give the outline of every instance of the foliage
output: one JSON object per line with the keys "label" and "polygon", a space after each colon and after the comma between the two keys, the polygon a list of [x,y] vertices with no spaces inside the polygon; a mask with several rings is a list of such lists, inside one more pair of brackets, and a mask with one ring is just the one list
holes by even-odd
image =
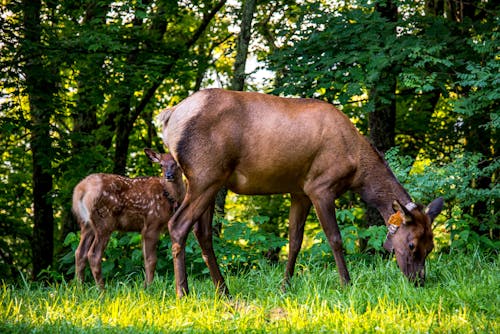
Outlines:
{"label": "foliage", "polygon": [[[387,230],[385,226],[374,226],[366,227],[362,226],[363,214],[363,210],[358,208],[336,210],[337,221],[341,230],[342,241],[345,252],[348,256],[361,255],[360,244],[361,239],[367,240],[367,245],[364,250],[365,254],[376,252],[384,252],[383,243],[385,241]],[[313,236],[312,245],[304,250],[304,256],[320,263],[327,262],[331,262],[332,258],[332,251],[323,231],[318,228]]]}
{"label": "foliage", "polygon": [[[40,2],[40,30],[28,31],[23,18],[29,2],[7,0],[0,9],[0,95],[1,159],[0,180],[0,278],[16,281],[31,275],[34,220],[34,182],[42,180],[33,173],[33,158],[51,173],[53,188],[44,198],[54,211],[55,256],[53,265],[41,274],[59,280],[72,274],[73,256],[78,240],[77,226],[71,218],[70,201],[72,190],[80,179],[92,172],[116,172],[134,176],[159,174],[142,154],[143,147],[163,148],[153,120],[159,109],[176,104],[191,92],[209,86],[227,86],[232,75],[235,34],[233,29],[238,19],[239,3],[212,0],[188,1],[161,0],[120,2],[94,0],[54,2]],[[444,1],[392,1],[398,8],[399,16],[395,22],[386,19],[377,9],[387,1],[356,0],[347,2],[271,0],[257,2],[250,48],[273,79],[259,86],[257,73],[247,73],[254,79],[247,87],[289,96],[315,97],[339,104],[363,134],[370,132],[368,119],[375,106],[369,94],[373,88],[390,89],[385,72],[389,69],[398,79],[394,94],[397,104],[395,130],[399,151],[388,152],[387,157],[397,176],[417,201],[427,203],[439,194],[446,199],[445,212],[438,218],[435,229],[441,251],[468,249],[498,250],[498,150],[499,106],[498,5],[492,1],[460,2],[467,10],[439,8]],[[286,252],[287,224],[289,201],[288,196],[248,198],[240,197],[227,205],[228,213],[221,238],[215,240],[220,262],[225,272],[260,267],[270,249],[278,250],[282,260]],[[384,227],[363,228],[364,213],[356,196],[347,195],[337,201],[337,214],[347,254],[359,256],[359,238],[368,237],[368,251],[379,251],[385,236]],[[110,241],[103,268],[107,278],[136,276],[142,272],[141,246],[138,234],[117,234]],[[30,139],[34,125],[29,100],[37,96],[29,91],[25,69],[35,55],[34,79],[51,78],[56,92],[41,88],[38,96],[53,103],[39,112],[47,123],[49,135],[42,139],[44,156],[33,157]],[[307,221],[304,245],[305,254],[321,262],[331,259],[331,252],[312,209]],[[207,272],[194,237],[189,237],[186,256],[192,274],[206,276]],[[158,271],[162,275],[172,275],[169,237],[165,236],[160,241]],[[25,38],[29,32],[40,33],[39,44]]]}
{"label": "foliage", "polygon": [[[286,239],[278,237],[271,233],[265,233],[258,230],[258,226],[264,223],[267,219],[266,217],[254,217],[254,225],[244,223],[237,221],[223,221],[224,228],[221,237],[214,237],[214,247],[222,271],[230,273],[240,270],[251,270],[265,261],[264,255],[271,248],[281,249],[286,243]],[[143,269],[143,261],[140,233],[122,233],[114,232],[111,237],[104,254],[102,265],[103,276],[107,279],[129,277],[142,275]],[[195,238],[191,236],[187,239],[186,252],[186,261],[189,267],[189,273],[195,277],[208,275],[209,271],[202,259],[200,248]],[[68,250],[66,254],[60,258],[57,271],[62,272],[68,279],[74,277],[75,270],[74,263],[74,254],[79,242],[79,233],[68,233],[64,243]],[[157,276],[173,275],[173,259],[171,253],[171,243],[169,238],[167,234],[159,239],[158,251]],[[86,269],[86,281],[93,282],[90,269]]]}
{"label": "foliage", "polygon": [[[73,187],[85,176],[93,172],[112,172],[134,176],[138,174],[154,175],[159,172],[143,162],[139,154],[145,146],[164,150],[154,127],[153,112],[168,104],[175,104],[195,86],[194,81],[209,83],[206,79],[208,68],[215,68],[219,76],[225,75],[229,59],[214,55],[216,49],[231,53],[229,42],[233,36],[227,31],[233,7],[222,9],[229,15],[217,15],[225,1],[198,1],[194,3],[161,0],[125,3],[89,0],[81,2],[69,1],[56,5],[51,2],[31,2],[27,7],[21,0],[9,0],[1,7],[0,62],[0,100],[2,160],[0,191],[3,195],[0,204],[0,232],[7,237],[0,242],[2,276],[17,277],[19,271],[28,275],[33,268],[32,255],[53,253],[53,249],[32,253],[30,241],[38,228],[33,226],[37,213],[33,211],[34,198],[47,198],[46,208],[37,212],[53,212],[55,234],[55,258],[67,252],[62,242],[68,233],[78,229],[70,213],[70,200]],[[42,137],[40,147],[45,154],[33,156],[29,141],[35,123],[34,110],[38,110],[45,122],[47,134]],[[34,194],[33,184],[47,178],[35,176],[33,163],[43,165],[53,181],[53,188],[46,194]],[[28,89],[29,83],[25,73],[28,65],[35,81],[48,77],[55,82],[55,92],[42,87],[35,92]],[[37,29],[28,29],[36,20],[22,21],[28,9],[34,9],[28,13],[41,17]],[[30,33],[41,38],[24,38]],[[27,105],[31,97],[35,104]],[[54,102],[50,104],[40,102],[45,100]]]}
{"label": "foliage", "polygon": [[0,329],[1,333],[26,332],[87,333],[186,332],[244,333],[291,332],[347,332],[351,333],[382,332],[396,333],[449,332],[495,333],[499,331],[499,295],[492,292],[492,287],[500,285],[499,256],[485,256],[477,251],[467,256],[460,254],[435,256],[429,262],[427,285],[423,288],[416,288],[402,276],[395,262],[376,257],[372,260],[358,258],[348,261],[353,281],[350,287],[341,287],[334,267],[298,259],[299,270],[286,294],[279,290],[284,268],[264,265],[253,271],[236,272],[227,276],[227,283],[233,294],[232,299],[218,297],[210,280],[190,280],[191,294],[180,300],[176,298],[171,278],[158,278],[147,290],[143,289],[141,279],[130,278],[124,281],[111,281],[104,293],[91,284],[82,285],[64,282],[47,286],[43,286],[25,281],[17,286],[4,284],[0,288]]}
{"label": "foliage", "polygon": [[[477,189],[473,187],[474,181],[480,177],[493,177],[500,167],[500,159],[496,159],[486,168],[480,168],[479,162],[484,158],[479,154],[454,152],[449,158],[450,162],[441,165],[422,162],[413,163],[411,157],[398,155],[398,149],[394,148],[385,154],[388,162],[399,179],[418,202],[426,203],[438,196],[442,196],[445,201],[447,210],[435,221],[435,229],[445,231],[448,239],[447,243],[447,248],[475,250],[479,247],[486,250],[500,250],[500,242],[494,239],[500,228],[500,215],[495,206],[500,198],[500,188],[498,182],[493,182],[488,189]],[[480,220],[467,213],[463,208],[472,207],[479,202],[487,202],[487,215]],[[439,237],[443,237],[442,233]]]}
{"label": "foliage", "polygon": [[[301,9],[305,14],[300,29],[292,25],[284,25],[278,32],[279,36],[292,36],[267,58],[268,66],[277,72],[274,93],[289,96],[315,97],[339,104],[363,133],[368,133],[368,118],[376,106],[371,94],[374,89],[385,91],[391,84],[386,75],[389,70],[397,76],[396,97],[396,142],[405,160],[399,179],[417,201],[427,203],[438,195],[446,197],[448,218],[452,218],[450,212],[463,212],[445,224],[440,217],[442,234],[453,235],[452,240],[461,237],[479,242],[486,249],[494,249],[498,235],[498,129],[496,125],[498,118],[498,28],[498,5],[488,2],[469,4],[457,11],[462,17],[438,7],[438,2],[390,2],[398,6],[398,14],[395,21],[387,19],[379,9],[389,2],[359,0],[348,3],[303,3]],[[344,241],[349,251],[355,251],[359,224],[353,219],[354,224],[344,228]]]}
{"label": "foliage", "polygon": [[266,262],[265,255],[271,250],[276,249],[280,250],[288,242],[285,238],[278,236],[271,232],[266,232],[262,230],[262,225],[269,221],[269,217],[261,216],[257,216],[252,219],[253,224],[235,221],[224,220],[221,237],[216,240],[215,247],[215,251],[222,269],[226,272],[233,272],[236,270],[253,269],[259,266],[262,262]]}
{"label": "foliage", "polygon": [[498,75],[500,69],[498,43],[500,36],[499,26],[500,24],[500,19],[498,16],[493,19],[493,29],[489,30],[489,27],[481,26],[476,37],[467,41],[468,46],[475,51],[476,57],[466,61],[465,67],[457,76],[457,84],[466,89],[468,94],[456,101],[455,108],[456,112],[467,117],[483,113],[487,114],[487,123],[480,125],[490,128],[498,133],[500,126],[500,113],[499,109],[500,93],[500,79]]}
{"label": "foliage", "polygon": [[[481,117],[473,126],[489,126],[494,128],[498,122],[498,47],[498,17],[495,5],[488,2],[484,4],[484,20],[476,21],[472,18],[457,22],[435,13],[426,13],[425,2],[409,4],[405,1],[394,2],[401,8],[397,22],[388,22],[376,9],[380,2],[359,0],[349,5],[341,4],[304,3],[302,9],[307,14],[300,30],[293,26],[284,26],[278,33],[284,36],[293,35],[289,42],[276,49],[268,58],[269,67],[277,72],[274,90],[276,94],[319,98],[338,104],[342,110],[353,118],[361,131],[368,133],[367,115],[374,110],[374,101],[370,94],[373,88],[384,91],[390,83],[384,80],[386,71],[391,70],[397,75],[397,88],[395,92],[397,105],[396,132],[399,146],[414,157],[418,154],[412,147],[426,145],[424,152],[432,158],[448,153],[450,149],[459,148],[464,131],[464,115]],[[494,132],[484,140],[496,142]]]}

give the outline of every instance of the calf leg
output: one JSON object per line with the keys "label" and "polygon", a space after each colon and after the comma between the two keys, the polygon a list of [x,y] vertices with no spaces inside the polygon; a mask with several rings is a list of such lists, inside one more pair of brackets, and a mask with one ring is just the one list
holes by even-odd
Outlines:
{"label": "calf leg", "polygon": [[84,282],[84,272],[87,262],[89,249],[94,239],[94,234],[92,229],[89,224],[81,223],[81,232],[79,245],[75,252],[75,269],[76,277],[80,282]]}
{"label": "calf leg", "polygon": [[[142,241],[143,253],[145,268],[146,279],[145,280],[144,287],[149,286],[152,282],[154,278],[154,274],[157,262],[157,246],[159,239],[160,233],[159,229],[155,226],[142,231]],[[146,222],[145,227],[150,226]]]}
{"label": "calf leg", "polygon": [[225,295],[229,295],[229,291],[226,285],[217,262],[213,247],[212,230],[212,223],[214,208],[214,204],[211,204],[208,210],[205,211],[199,221],[194,225],[193,230],[196,237],[201,247],[203,259],[209,269],[214,284],[219,293]]}
{"label": "calf leg", "polygon": [[199,221],[202,214],[207,211],[210,205],[213,205],[214,199],[217,192],[221,185],[217,184],[213,184],[203,188],[194,188],[189,185],[187,193],[181,205],[168,223],[168,228],[172,243],[172,253],[174,265],[174,271],[177,297],[181,297],[189,293],[185,263],[185,246],[187,235],[189,231],[196,221]]}
{"label": "calf leg", "polygon": [[101,234],[96,234],[93,242],[88,254],[89,263],[96,283],[102,290],[104,287],[104,282],[102,276],[101,262],[102,262],[103,253],[105,249],[111,235],[111,232],[106,231]]}
{"label": "calf leg", "polygon": [[289,249],[288,258],[282,290],[284,291],[294,273],[294,269],[297,257],[301,247],[303,239],[305,222],[311,206],[311,200],[305,195],[291,194],[291,204],[289,218]]}
{"label": "calf leg", "polygon": [[342,285],[348,284],[350,281],[350,277],[347,268],[343,252],[341,233],[335,217],[335,206],[334,202],[335,198],[332,196],[330,191],[325,191],[311,198],[312,201],[317,213],[322,227],[333,252]]}

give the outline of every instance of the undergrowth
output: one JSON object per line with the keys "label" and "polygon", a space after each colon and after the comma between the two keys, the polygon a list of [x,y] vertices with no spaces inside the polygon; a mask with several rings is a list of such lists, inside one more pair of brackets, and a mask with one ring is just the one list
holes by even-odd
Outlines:
{"label": "undergrowth", "polygon": [[428,261],[426,287],[416,288],[403,277],[394,261],[376,256],[372,258],[352,257],[348,260],[352,281],[349,286],[342,287],[334,264],[318,264],[303,258],[298,264],[297,271],[287,292],[281,292],[280,287],[284,269],[283,265],[271,266],[263,264],[254,269],[225,277],[233,298],[218,297],[209,277],[199,277],[190,281],[191,294],[185,298],[177,299],[171,278],[158,277],[146,291],[142,286],[143,280],[139,277],[118,281],[108,281],[106,291],[101,291],[91,283],[79,284],[70,281],[44,286],[25,281],[18,286],[3,284],[1,288],[0,333],[166,333],[172,332],[205,333],[281,332],[394,333],[490,333],[500,332],[500,269],[498,265],[498,255],[487,255],[477,252],[472,254],[436,255]]}

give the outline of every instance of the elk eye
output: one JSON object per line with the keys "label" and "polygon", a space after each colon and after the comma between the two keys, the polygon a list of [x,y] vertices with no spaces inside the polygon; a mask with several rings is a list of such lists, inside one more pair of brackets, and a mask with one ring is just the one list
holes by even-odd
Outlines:
{"label": "elk eye", "polygon": [[408,246],[409,246],[409,249],[413,251],[415,247],[414,243],[412,242],[410,242]]}

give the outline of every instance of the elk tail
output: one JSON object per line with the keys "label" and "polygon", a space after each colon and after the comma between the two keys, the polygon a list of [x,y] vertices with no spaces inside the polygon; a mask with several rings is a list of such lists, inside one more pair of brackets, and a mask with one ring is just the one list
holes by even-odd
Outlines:
{"label": "elk tail", "polygon": [[176,106],[172,107],[170,107],[162,110],[158,116],[157,115],[157,120],[160,124],[160,126],[164,126],[167,124],[170,117],[172,113],[176,108]]}
{"label": "elk tail", "polygon": [[72,204],[72,209],[73,213],[79,222],[85,224],[89,224],[91,221],[91,211],[95,203],[100,195],[100,189],[95,189],[93,182],[91,182],[91,178],[93,179],[95,175],[91,175],[78,184],[75,188],[73,193]]}

